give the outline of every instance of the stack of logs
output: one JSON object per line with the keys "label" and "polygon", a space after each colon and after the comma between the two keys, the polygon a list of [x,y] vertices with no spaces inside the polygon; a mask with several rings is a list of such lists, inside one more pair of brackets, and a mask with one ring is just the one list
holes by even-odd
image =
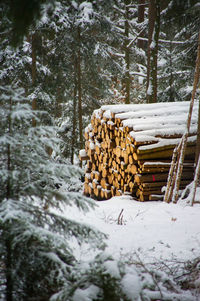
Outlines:
{"label": "stack of logs", "polygon": [[[84,193],[99,200],[106,199],[126,193],[133,195],[140,201],[155,200],[161,200],[163,196],[163,188],[166,184],[172,156],[174,148],[181,138],[185,130],[187,117],[189,106],[189,102],[177,102],[173,103],[142,104],[128,105],[114,105],[102,106],[99,110],[95,110],[91,119],[91,123],[85,130],[85,149],[81,150],[79,154],[79,160],[87,160],[85,174]],[[181,189],[190,183],[193,178],[194,168],[194,157],[196,144],[197,124],[197,104],[195,104],[191,124],[191,128],[188,141],[181,182]]]}

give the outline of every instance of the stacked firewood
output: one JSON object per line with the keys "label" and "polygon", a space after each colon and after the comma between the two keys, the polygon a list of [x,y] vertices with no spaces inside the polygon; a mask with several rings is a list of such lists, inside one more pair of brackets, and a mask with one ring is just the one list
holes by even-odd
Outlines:
{"label": "stacked firewood", "polygon": [[[172,156],[175,147],[184,133],[189,106],[189,102],[178,102],[174,103],[141,104],[129,105],[114,105],[102,106],[99,110],[95,110],[92,116],[90,125],[85,129],[85,149],[80,151],[79,156],[80,160],[87,160],[86,164],[84,190],[85,194],[98,199],[106,199],[126,193],[131,194],[141,201],[162,199],[163,193],[163,188],[166,184]],[[195,104],[194,112],[192,118],[190,134],[186,151],[181,184],[182,189],[193,179],[194,167],[194,157],[196,144],[197,126],[197,105]]]}

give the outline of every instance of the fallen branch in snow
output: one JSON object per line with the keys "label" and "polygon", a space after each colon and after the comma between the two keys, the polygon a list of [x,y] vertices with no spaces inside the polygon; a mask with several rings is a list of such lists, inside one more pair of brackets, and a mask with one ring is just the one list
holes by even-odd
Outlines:
{"label": "fallen branch in snow", "polygon": [[122,216],[124,209],[122,209],[118,217],[117,224],[119,225],[123,225],[123,214]]}

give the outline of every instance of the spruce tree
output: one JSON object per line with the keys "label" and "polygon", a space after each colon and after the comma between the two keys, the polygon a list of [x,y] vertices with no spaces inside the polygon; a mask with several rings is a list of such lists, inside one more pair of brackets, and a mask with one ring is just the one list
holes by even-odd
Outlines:
{"label": "spruce tree", "polygon": [[[85,212],[94,205],[90,200],[85,198],[79,193],[74,191],[62,193],[57,190],[58,185],[66,186],[65,183],[79,172],[64,164],[58,164],[46,153],[49,146],[56,152],[56,146],[59,142],[55,134],[55,128],[48,126],[42,126],[41,119],[45,112],[33,111],[24,97],[24,91],[16,87],[6,86],[1,88],[1,133],[0,146],[1,154],[0,158],[1,162],[0,175],[1,179],[0,188],[0,228],[1,236],[0,241],[1,249],[0,260],[4,270],[2,278],[6,282],[2,282],[2,296],[7,300],[46,300],[69,282],[73,284],[71,277],[72,271],[76,263],[69,241],[72,236],[80,242],[99,241],[103,235],[87,226],[62,216],[51,208],[60,209],[62,204],[76,206]],[[34,128],[31,125],[32,117],[38,122]]]}

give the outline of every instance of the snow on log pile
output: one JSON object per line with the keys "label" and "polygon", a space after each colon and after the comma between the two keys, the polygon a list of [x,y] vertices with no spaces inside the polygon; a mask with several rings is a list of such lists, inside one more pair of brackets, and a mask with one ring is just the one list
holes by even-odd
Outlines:
{"label": "snow on log pile", "polygon": [[[189,108],[189,102],[175,102],[173,103],[139,104],[123,105],[106,105],[94,111],[91,119],[91,123],[85,130],[85,149],[80,151],[79,156],[80,160],[87,160],[85,175],[84,193],[97,199],[108,199],[113,196],[117,196],[123,193],[129,193],[137,197],[138,200],[143,201],[162,199],[163,194],[162,187],[166,185],[172,155],[174,148],[181,138],[186,128],[186,124]],[[195,104],[192,117],[190,130],[183,170],[181,185],[182,188],[193,180],[194,159],[197,130],[197,104]]]}

